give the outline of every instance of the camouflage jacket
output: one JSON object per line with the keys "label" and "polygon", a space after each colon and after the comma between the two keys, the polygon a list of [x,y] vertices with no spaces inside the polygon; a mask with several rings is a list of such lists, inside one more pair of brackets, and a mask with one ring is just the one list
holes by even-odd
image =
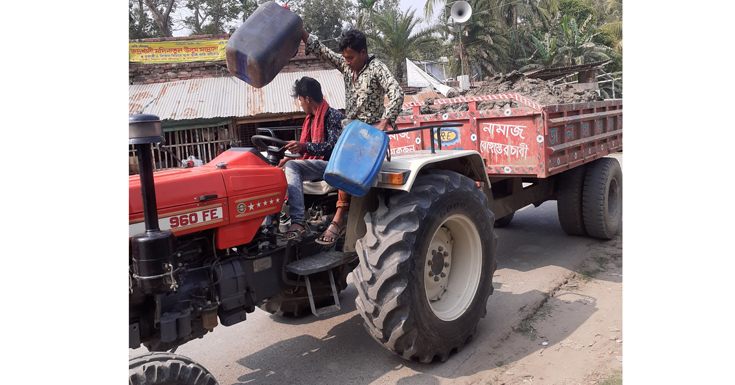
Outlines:
{"label": "camouflage jacket", "polygon": [[[353,84],[354,71],[346,63],[342,55],[334,52],[321,43],[315,35],[310,34],[306,44],[306,54],[310,53],[322,60],[327,61],[343,74],[345,86],[346,110],[343,126],[353,120],[357,120],[370,124],[376,123],[383,119],[388,119],[392,127],[396,130],[395,121],[401,110],[404,96],[399,84],[390,72],[387,66],[372,56],[367,60],[366,64],[358,74]],[[389,102],[384,107],[384,98],[387,94]]]}

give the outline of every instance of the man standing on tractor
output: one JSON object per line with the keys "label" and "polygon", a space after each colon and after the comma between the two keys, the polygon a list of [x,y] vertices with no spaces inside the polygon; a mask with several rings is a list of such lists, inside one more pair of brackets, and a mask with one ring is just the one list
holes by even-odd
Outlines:
{"label": "man standing on tractor", "polygon": [[335,145],[342,131],[341,120],[345,118],[341,112],[331,107],[323,97],[321,87],[318,81],[309,77],[303,77],[295,82],[292,92],[292,97],[299,99],[300,105],[307,115],[304,121],[299,141],[289,141],[285,147],[290,152],[296,154],[304,154],[303,159],[293,160],[286,158],[282,159],[279,165],[284,170],[288,185],[288,198],[289,214],[292,224],[284,236],[289,239],[297,237],[305,232],[305,212],[302,182],[321,179],[325,171]]}
{"label": "man standing on tractor", "polygon": [[[343,34],[339,46],[341,55],[334,52],[321,43],[315,35],[311,35],[302,29],[302,40],[305,44],[305,52],[313,54],[317,57],[328,62],[342,73],[345,84],[346,116],[342,123],[342,128],[355,119],[374,126],[383,131],[387,131],[389,126],[396,130],[395,121],[399,114],[403,103],[403,93],[398,83],[385,64],[376,59],[374,55],[368,56],[365,36],[360,30],[352,29]],[[344,232],[344,215],[348,208],[351,196],[340,190],[335,218],[327,229],[316,241],[321,244],[333,244]],[[384,100],[387,95],[389,102],[384,107]]]}

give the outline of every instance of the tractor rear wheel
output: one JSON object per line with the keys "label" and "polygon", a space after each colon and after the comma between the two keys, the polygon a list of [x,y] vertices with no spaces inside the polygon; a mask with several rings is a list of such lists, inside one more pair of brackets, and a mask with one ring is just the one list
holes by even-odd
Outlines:
{"label": "tractor rear wheel", "polygon": [[559,221],[564,232],[570,235],[587,235],[585,227],[582,209],[583,190],[587,165],[582,165],[564,172],[559,175],[557,194],[557,206]]}
{"label": "tractor rear wheel", "polygon": [[588,234],[594,237],[604,239],[610,239],[620,232],[622,225],[622,170],[616,158],[601,158],[589,164],[585,179],[582,204],[585,226]]}
{"label": "tractor rear wheel", "polygon": [[455,172],[436,170],[429,174],[419,175],[410,192],[386,191],[378,192],[379,206],[377,211],[365,214],[367,234],[355,243],[360,262],[354,272],[357,291],[356,306],[364,320],[366,328],[373,338],[392,352],[407,360],[417,359],[427,364],[436,357],[445,362],[452,351],[460,351],[474,335],[480,319],[485,316],[488,297],[493,292],[492,279],[496,266],[494,255],[497,238],[493,230],[493,215],[487,207],[487,198],[472,180]]}
{"label": "tractor rear wheel", "polygon": [[213,376],[206,369],[189,358],[184,356],[168,353],[156,352],[133,358],[129,360],[129,385],[219,385]]}

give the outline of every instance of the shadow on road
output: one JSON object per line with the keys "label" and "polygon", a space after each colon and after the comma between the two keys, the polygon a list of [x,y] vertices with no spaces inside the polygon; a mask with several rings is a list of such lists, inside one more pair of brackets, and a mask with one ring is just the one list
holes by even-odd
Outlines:
{"label": "shadow on road", "polygon": [[[476,336],[461,352],[452,354],[447,362],[442,363],[437,360],[429,364],[406,361],[394,355],[371,338],[363,326],[361,315],[355,313],[352,317],[332,328],[324,338],[304,335],[281,341],[240,359],[236,362],[252,372],[239,377],[233,385],[256,384],[366,384],[374,382],[406,385],[413,384],[437,384],[443,379],[454,379],[468,376],[497,367],[499,363],[508,364],[541,349],[539,336],[535,334],[532,324],[532,318],[517,331],[511,330],[512,323],[509,319],[517,320],[529,315],[519,312],[511,317],[497,312],[488,304],[488,316],[480,322]],[[593,300],[577,312],[575,317],[554,335],[542,336],[551,344],[565,339],[597,310]],[[506,293],[496,290],[492,297],[498,302],[517,303],[531,303],[543,297],[543,293],[536,291],[519,294]],[[528,346],[507,345],[503,342],[515,334],[523,336]],[[551,297],[544,307],[554,308],[565,306],[565,301]],[[345,302],[354,302],[357,293],[353,291],[339,298]],[[391,374],[407,367],[416,373],[405,377],[406,372]],[[301,322],[316,321],[312,316],[307,316]]]}

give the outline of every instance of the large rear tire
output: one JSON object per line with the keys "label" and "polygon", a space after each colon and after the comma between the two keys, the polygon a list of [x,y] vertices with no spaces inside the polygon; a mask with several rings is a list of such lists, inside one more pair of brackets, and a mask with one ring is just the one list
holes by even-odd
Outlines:
{"label": "large rear tire", "polygon": [[203,367],[187,357],[169,353],[156,352],[133,358],[129,362],[129,385],[219,385],[213,375]]}
{"label": "large rear tire", "polygon": [[618,161],[613,158],[601,158],[589,164],[585,179],[583,198],[583,211],[585,227],[588,234],[594,237],[604,239],[610,239],[619,233],[622,227],[622,170]]}
{"label": "large rear tire", "polygon": [[582,165],[564,172],[559,175],[557,194],[557,206],[559,221],[564,232],[570,235],[588,235],[585,227],[582,206],[584,181],[587,169],[587,165]]}
{"label": "large rear tire", "polygon": [[452,351],[460,351],[474,334],[480,319],[485,316],[488,297],[493,292],[492,279],[496,266],[494,255],[497,238],[493,230],[493,215],[487,207],[487,198],[472,180],[455,172],[436,170],[432,174],[419,175],[410,192],[386,191],[378,192],[379,206],[377,211],[365,214],[367,234],[355,243],[360,262],[354,272],[357,291],[356,306],[364,320],[366,328],[373,338],[392,352],[407,360],[417,359],[426,364],[438,356],[441,361],[446,361]]}

